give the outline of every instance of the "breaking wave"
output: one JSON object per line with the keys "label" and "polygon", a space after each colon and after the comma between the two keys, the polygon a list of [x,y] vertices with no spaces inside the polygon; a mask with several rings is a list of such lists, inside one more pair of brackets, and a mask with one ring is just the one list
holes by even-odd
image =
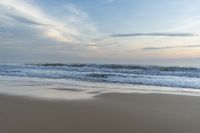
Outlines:
{"label": "breaking wave", "polygon": [[96,64],[62,64],[58,63],[56,64],[37,64],[15,65],[0,65],[0,76],[9,76],[28,77],[32,77],[52,79],[69,79],[93,82],[117,83],[122,84],[133,84],[144,85],[161,86],[176,87],[185,88],[200,89],[200,68],[182,67],[173,67],[153,66],[131,65],[118,65],[110,64],[112,65]]}

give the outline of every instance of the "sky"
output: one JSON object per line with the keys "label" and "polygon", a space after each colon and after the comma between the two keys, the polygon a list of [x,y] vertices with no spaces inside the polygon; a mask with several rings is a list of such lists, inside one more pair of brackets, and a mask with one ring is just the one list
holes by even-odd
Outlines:
{"label": "sky", "polygon": [[122,64],[150,64],[183,65],[200,65],[200,0],[156,0],[152,1],[148,0],[56,0],[0,0],[0,63],[99,63]]}

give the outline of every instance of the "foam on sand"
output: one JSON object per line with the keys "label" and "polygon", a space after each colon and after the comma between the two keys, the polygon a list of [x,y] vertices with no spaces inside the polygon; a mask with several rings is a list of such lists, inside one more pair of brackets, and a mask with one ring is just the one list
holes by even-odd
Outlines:
{"label": "foam on sand", "polygon": [[94,97],[95,96],[106,93],[145,93],[143,94],[154,93],[170,94],[181,95],[185,95],[200,96],[200,90],[195,89],[191,89],[170,87],[158,87],[154,86],[138,85],[123,84],[107,83],[96,83],[66,79],[46,79],[34,78],[18,77],[4,76],[0,76],[0,93],[5,94],[31,97],[49,99],[65,99],[69,100],[84,99],[89,99]]}

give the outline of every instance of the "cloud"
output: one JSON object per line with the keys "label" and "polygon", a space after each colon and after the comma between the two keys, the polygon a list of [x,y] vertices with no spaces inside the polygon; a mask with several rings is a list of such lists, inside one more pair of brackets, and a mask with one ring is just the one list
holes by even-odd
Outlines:
{"label": "cloud", "polygon": [[108,3],[112,3],[116,1],[117,0],[106,0],[103,2]]}
{"label": "cloud", "polygon": [[64,6],[67,11],[77,16],[86,18],[87,16],[88,18],[88,14],[84,12],[80,9],[75,6],[76,5],[69,4],[65,4]]}
{"label": "cloud", "polygon": [[200,45],[185,45],[183,46],[172,46],[158,47],[147,47],[141,49],[143,50],[164,50],[169,49],[182,48],[200,48]]}
{"label": "cloud", "polygon": [[133,37],[148,36],[156,36],[154,37],[158,36],[173,37],[189,37],[198,36],[196,34],[190,33],[168,33],[164,32],[162,33],[138,33],[124,34],[111,34],[110,37],[115,37],[113,38],[122,37]]}
{"label": "cloud", "polygon": [[149,47],[141,48],[144,50],[162,50],[167,49],[178,48],[175,46],[168,46],[164,47]]}
{"label": "cloud", "polygon": [[55,25],[40,23],[25,17],[15,15],[9,14],[7,16],[15,20],[29,25],[30,24],[31,25],[44,26],[55,26]]}
{"label": "cloud", "polygon": [[[97,33],[97,32],[94,25],[93,24],[86,13],[78,8],[78,7],[70,5],[65,7],[67,10],[67,15],[63,16],[64,17],[68,18],[66,19],[62,18],[62,16],[55,16],[50,15],[49,13],[42,10],[42,8],[37,5],[33,4],[35,3],[29,3],[32,1],[22,0],[0,0],[0,18],[5,18],[2,20],[0,20],[4,25],[9,24],[11,23],[11,27],[17,28],[18,23],[19,24],[23,24],[30,27],[35,26],[29,31],[33,30],[37,31],[43,37],[55,40],[59,42],[74,44],[80,42],[89,41],[90,38],[84,37],[91,34],[85,34],[91,32],[89,31],[94,30],[90,33],[93,34]],[[67,19],[69,18],[73,18],[73,23]],[[24,27],[22,28],[26,28],[28,27]]]}

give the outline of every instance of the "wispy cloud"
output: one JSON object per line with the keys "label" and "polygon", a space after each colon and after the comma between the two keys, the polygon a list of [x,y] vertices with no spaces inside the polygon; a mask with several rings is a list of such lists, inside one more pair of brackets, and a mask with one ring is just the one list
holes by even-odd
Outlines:
{"label": "wispy cloud", "polygon": [[[56,16],[52,16],[42,10],[42,8],[32,3],[28,3],[31,1],[23,0],[0,0],[0,18],[7,18],[0,21],[3,21],[6,25],[8,21],[14,25],[21,24],[19,23],[29,26],[38,26],[33,28],[36,30],[43,36],[47,38],[54,39],[54,40],[66,43],[77,43],[81,41],[88,41],[87,39],[83,40],[83,37],[88,30],[91,30],[90,26],[94,29],[93,32],[96,32],[94,27],[91,23],[87,14],[86,13],[75,6],[68,6],[64,7],[67,8],[68,14],[71,18],[75,18],[73,20],[73,22],[80,26],[74,26],[71,22],[67,21],[63,21],[63,19],[59,18]],[[87,24],[90,23],[90,25]]]}
{"label": "wispy cloud", "polygon": [[200,45],[184,45],[182,46],[172,46],[158,47],[147,47],[141,49],[143,50],[164,50],[169,49],[182,48],[200,48]]}
{"label": "wispy cloud", "polygon": [[106,0],[103,2],[107,3],[111,3],[117,1],[115,0]]}
{"label": "wispy cloud", "polygon": [[164,32],[162,33],[138,33],[124,34],[111,34],[110,37],[117,37],[115,38],[120,37],[131,37],[146,36],[158,36],[173,37],[190,37],[197,36],[197,34],[189,33],[170,33]]}
{"label": "wispy cloud", "polygon": [[44,26],[55,26],[55,25],[40,23],[41,22],[37,22],[28,18],[21,16],[19,16],[15,15],[11,14],[6,15],[13,19],[19,22],[30,25]]}

